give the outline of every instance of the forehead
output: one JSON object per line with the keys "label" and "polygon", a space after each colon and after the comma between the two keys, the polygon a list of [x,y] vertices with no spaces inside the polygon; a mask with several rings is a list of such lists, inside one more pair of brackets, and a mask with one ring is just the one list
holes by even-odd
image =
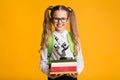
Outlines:
{"label": "forehead", "polygon": [[68,15],[67,16],[67,11],[63,10],[57,10],[55,11],[53,16],[55,17],[59,17],[59,18],[63,17],[67,17]]}

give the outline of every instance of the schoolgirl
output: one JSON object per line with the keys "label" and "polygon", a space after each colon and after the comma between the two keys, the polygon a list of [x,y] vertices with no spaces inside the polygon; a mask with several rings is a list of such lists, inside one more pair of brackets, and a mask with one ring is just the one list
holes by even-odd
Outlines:
{"label": "schoolgirl", "polygon": [[[45,10],[43,26],[43,30],[41,44],[41,48],[40,52],[41,54],[40,67],[43,73],[44,73],[48,76],[48,80],[77,80],[77,76],[81,73],[84,67],[84,63],[81,49],[79,41],[79,36],[77,26],[75,14],[73,9],[69,7],[67,7],[63,5],[59,5],[55,6],[50,6]],[[49,60],[59,60],[64,58],[75,59],[76,59],[77,63],[77,74],[71,74],[73,73],[65,74],[57,74],[53,75],[49,74],[50,71]],[[69,33],[67,29],[66,31],[66,26],[68,23],[69,21],[70,23],[70,31]],[[53,48],[48,48],[50,44],[53,44]],[[52,34],[54,39],[50,41],[50,37],[52,36]],[[52,24],[55,28],[56,29],[52,31]],[[70,43],[69,39],[73,40],[72,41],[72,43]],[[49,57],[49,52],[52,51],[50,56]],[[68,39],[68,35],[70,36]],[[71,49],[71,45],[73,45],[72,47]]]}

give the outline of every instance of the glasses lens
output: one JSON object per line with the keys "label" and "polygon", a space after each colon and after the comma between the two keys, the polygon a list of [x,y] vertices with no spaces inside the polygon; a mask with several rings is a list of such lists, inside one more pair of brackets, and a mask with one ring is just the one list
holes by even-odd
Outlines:
{"label": "glasses lens", "polygon": [[67,18],[61,18],[61,20],[63,23],[67,21]]}
{"label": "glasses lens", "polygon": [[59,20],[59,18],[54,18],[54,22],[58,22]]}

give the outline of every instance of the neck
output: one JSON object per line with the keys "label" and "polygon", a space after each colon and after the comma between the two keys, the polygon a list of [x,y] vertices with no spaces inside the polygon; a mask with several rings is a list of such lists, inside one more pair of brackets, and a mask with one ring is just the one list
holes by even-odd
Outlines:
{"label": "neck", "polygon": [[57,32],[61,34],[62,33],[66,30],[60,30],[62,31],[56,30]]}

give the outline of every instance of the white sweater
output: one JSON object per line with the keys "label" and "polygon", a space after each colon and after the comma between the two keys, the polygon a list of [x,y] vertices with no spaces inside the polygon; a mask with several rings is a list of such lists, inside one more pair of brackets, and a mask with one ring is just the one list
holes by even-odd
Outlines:
{"label": "white sweater", "polygon": [[[45,73],[47,75],[49,72],[48,58],[48,54],[47,47],[45,50],[41,50],[40,54],[41,53],[40,67],[43,73]],[[54,36],[57,36],[55,37],[59,38],[59,45],[58,43],[54,38],[54,44],[56,44],[60,47],[58,51],[61,55],[62,53],[62,49],[63,49],[60,45],[65,42],[67,46],[68,44],[69,46],[67,38],[68,31],[66,29],[63,33],[59,33],[56,31],[53,32]],[[77,71],[79,75],[82,71],[84,67],[84,62],[81,49],[80,47],[80,51],[78,53],[77,58],[76,56],[77,62]],[[60,54],[59,56],[55,49],[53,49],[53,52],[50,58],[52,60],[59,60],[60,58]],[[74,56],[70,49],[70,47],[68,47],[68,49],[64,52],[66,53],[65,57],[72,57],[74,60]]]}

